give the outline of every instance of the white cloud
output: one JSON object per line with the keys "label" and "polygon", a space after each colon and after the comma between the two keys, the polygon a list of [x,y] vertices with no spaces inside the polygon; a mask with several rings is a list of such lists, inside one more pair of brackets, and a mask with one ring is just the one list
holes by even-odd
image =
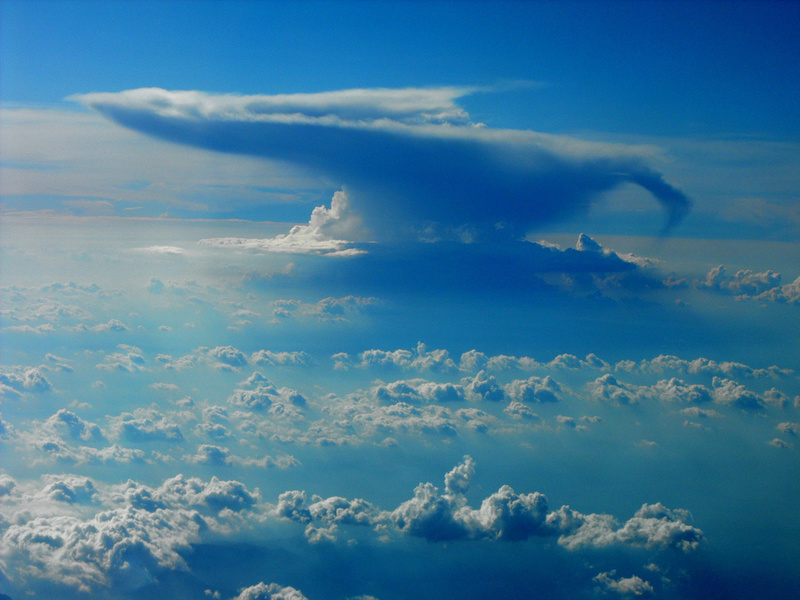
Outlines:
{"label": "white cloud", "polygon": [[604,590],[611,591],[623,596],[631,597],[646,596],[654,595],[655,591],[650,583],[635,575],[628,578],[621,577],[615,579],[616,571],[602,572],[595,576],[594,581],[598,582]]}
{"label": "white cloud", "polygon": [[160,245],[137,248],[135,249],[138,251],[154,254],[167,255],[181,255],[185,253],[183,249],[176,246]]}
{"label": "white cloud", "polygon": [[274,583],[266,584],[261,582],[256,585],[241,589],[239,593],[233,600],[309,600],[300,591],[290,586],[284,586]]}
{"label": "white cloud", "polygon": [[135,443],[152,442],[156,441],[179,442],[184,439],[179,426],[155,409],[137,408],[132,413],[124,412],[117,416],[109,418],[112,433],[118,438]]}
{"label": "white cloud", "polygon": [[37,367],[17,367],[9,372],[0,374],[0,385],[9,388],[18,392],[26,392],[39,393],[52,391],[52,385],[44,375],[41,368]]}
{"label": "white cloud", "polygon": [[308,224],[295,226],[287,233],[270,238],[258,239],[236,238],[232,237],[203,239],[198,242],[208,246],[245,250],[258,250],[268,252],[298,254],[315,254],[341,257],[354,256],[365,253],[364,249],[354,247],[352,240],[363,240],[364,234],[361,230],[359,217],[350,210],[347,196],[344,191],[337,191],[331,201],[331,207],[319,206],[314,209]]}
{"label": "white cloud", "polygon": [[537,403],[558,402],[562,397],[563,391],[561,385],[549,376],[542,378],[534,376],[524,380],[515,380],[505,386],[505,392],[507,396],[513,400],[532,403]]}
{"label": "white cloud", "polygon": [[715,402],[719,404],[734,406],[741,409],[749,411],[757,411],[765,408],[765,402],[763,398],[757,394],[749,390],[743,385],[733,380],[714,376],[713,381],[713,394]]}
{"label": "white cloud", "polygon": [[249,360],[251,364],[260,365],[281,365],[308,366],[312,365],[314,361],[311,355],[303,351],[285,352],[287,351],[277,352],[262,349],[251,354]]}

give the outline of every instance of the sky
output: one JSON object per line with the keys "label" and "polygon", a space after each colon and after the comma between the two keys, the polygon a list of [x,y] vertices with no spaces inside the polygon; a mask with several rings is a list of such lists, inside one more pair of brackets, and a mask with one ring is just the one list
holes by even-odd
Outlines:
{"label": "sky", "polygon": [[785,598],[799,595],[800,537],[800,195],[800,2],[344,2],[5,0],[0,12],[0,598],[302,600],[537,598]]}

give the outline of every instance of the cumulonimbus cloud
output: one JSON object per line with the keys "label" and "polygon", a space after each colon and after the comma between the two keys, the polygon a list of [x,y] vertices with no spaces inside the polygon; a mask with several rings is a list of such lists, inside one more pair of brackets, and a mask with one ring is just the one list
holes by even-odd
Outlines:
{"label": "cumulonimbus cloud", "polygon": [[473,123],[455,100],[476,91],[475,87],[474,88],[380,89],[268,96],[215,95],[194,91],[170,91],[154,88],[78,95],[71,97],[123,126],[165,140],[226,153],[236,153],[280,160],[316,169],[345,187],[354,209],[376,239],[397,238],[433,226],[446,231],[468,226],[478,232],[496,231],[500,225],[506,233],[519,234],[532,227],[580,212],[598,195],[630,182],[648,190],[667,210],[667,228],[678,224],[691,206],[686,195],[665,181],[662,175],[648,164],[646,153],[636,147],[586,142],[572,138],[529,131],[492,129]]}

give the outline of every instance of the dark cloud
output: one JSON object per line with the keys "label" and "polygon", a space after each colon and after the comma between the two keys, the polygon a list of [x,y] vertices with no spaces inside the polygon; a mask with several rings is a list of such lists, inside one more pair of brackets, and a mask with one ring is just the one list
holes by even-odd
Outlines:
{"label": "dark cloud", "polygon": [[649,166],[644,152],[634,147],[589,143],[572,138],[525,131],[488,129],[468,122],[468,116],[456,106],[453,100],[471,91],[467,89],[423,90],[354,90],[315,95],[263,96],[210,95],[198,92],[176,92],[153,88],[111,93],[86,94],[72,97],[121,125],[169,141],[226,153],[246,154],[285,161],[316,169],[345,186],[353,208],[376,239],[417,237],[428,226],[448,235],[489,235],[499,227],[517,235],[532,227],[584,211],[594,198],[627,182],[648,190],[667,210],[666,228],[677,225],[690,208],[689,199]]}

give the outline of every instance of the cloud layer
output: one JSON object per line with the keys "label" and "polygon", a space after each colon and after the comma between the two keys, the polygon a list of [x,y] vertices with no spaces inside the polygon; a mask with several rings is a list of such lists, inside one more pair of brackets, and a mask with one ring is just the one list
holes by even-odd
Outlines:
{"label": "cloud layer", "polygon": [[678,224],[691,205],[686,195],[666,182],[649,164],[641,148],[585,142],[572,138],[518,130],[494,130],[474,124],[454,100],[475,90],[463,88],[349,90],[339,92],[269,96],[213,95],[195,91],[169,91],[153,87],[113,93],[90,93],[71,97],[125,127],[173,142],[224,152],[258,156],[313,168],[344,185],[355,210],[376,240],[417,237],[434,229],[439,236],[494,236],[498,230],[518,236],[530,228],[583,211],[598,195],[630,182],[648,190],[667,210],[666,228]]}

